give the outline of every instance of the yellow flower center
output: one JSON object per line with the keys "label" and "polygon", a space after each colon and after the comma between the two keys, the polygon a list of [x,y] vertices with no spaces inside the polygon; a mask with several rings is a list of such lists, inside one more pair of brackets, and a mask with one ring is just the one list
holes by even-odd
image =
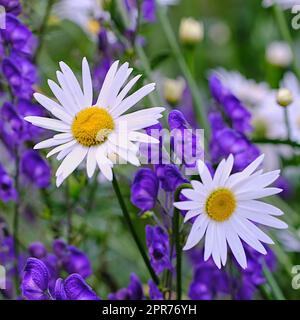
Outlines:
{"label": "yellow flower center", "polygon": [[114,128],[114,123],[113,119],[107,110],[93,106],[82,110],[76,114],[72,126],[72,131],[73,135],[78,142],[82,145],[88,147],[97,145],[103,143]]}
{"label": "yellow flower center", "polygon": [[95,35],[97,35],[100,31],[101,27],[99,22],[97,20],[93,19],[92,19],[88,21],[88,23],[87,27],[90,32]]}
{"label": "yellow flower center", "polygon": [[205,205],[206,211],[210,218],[216,221],[221,222],[222,222],[230,218],[231,214],[232,215],[236,208],[236,200],[234,194],[228,189],[224,188],[220,188],[212,192],[210,196],[208,198]]}

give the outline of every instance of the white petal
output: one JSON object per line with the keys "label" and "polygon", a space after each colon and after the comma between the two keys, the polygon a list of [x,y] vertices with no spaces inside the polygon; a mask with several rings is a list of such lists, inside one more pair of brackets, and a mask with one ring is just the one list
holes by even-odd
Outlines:
{"label": "white petal", "polygon": [[140,79],[141,75],[138,75],[131,80],[128,83],[121,91],[117,97],[115,101],[112,105],[110,109],[110,111],[116,110],[114,109],[119,106],[119,105],[131,89],[139,79]]}
{"label": "white petal", "polygon": [[95,171],[97,162],[96,161],[96,154],[95,156],[96,148],[94,147],[90,147],[87,156],[87,174],[90,179],[93,175]]}
{"label": "white petal", "polygon": [[263,246],[257,239],[253,233],[248,229],[246,227],[243,223],[238,217],[234,215],[231,220],[232,225],[235,231],[243,241],[244,241],[250,246],[254,249],[262,254],[266,254],[267,252]]}
{"label": "white petal", "polygon": [[200,181],[196,180],[192,180],[191,183],[192,186],[198,194],[202,194],[200,195],[205,196],[207,195],[207,192],[204,186]]}
{"label": "white petal", "polygon": [[62,108],[62,106],[61,106],[57,103],[51,99],[42,94],[38,93],[34,93],[34,98],[46,109],[50,112],[52,112],[52,109],[57,108]]}
{"label": "white petal", "polygon": [[84,159],[89,149],[80,145],[76,145],[72,151],[68,154],[62,162],[58,169],[56,173],[57,181],[57,186],[58,186],[76,169]]}
{"label": "white petal", "polygon": [[173,204],[177,209],[182,210],[189,210],[200,209],[203,204],[199,202],[193,201],[179,201],[181,202],[176,202]]}
{"label": "white petal", "polygon": [[59,64],[62,71],[64,75],[67,82],[67,84],[69,88],[72,93],[74,98],[77,103],[78,106],[81,106],[81,109],[86,107],[84,104],[85,100],[84,99],[83,93],[78,81],[75,76],[73,72],[69,66],[63,62],[60,62]]}
{"label": "white petal", "polygon": [[54,134],[53,139],[58,140],[64,140],[69,138],[73,138],[73,134],[71,133],[60,133],[55,135]]}
{"label": "white petal", "polygon": [[183,195],[190,200],[193,200],[197,202],[204,202],[204,201],[203,197],[199,193],[194,190],[190,189],[184,189],[181,191],[182,195]]}
{"label": "white petal", "polygon": [[123,100],[118,107],[117,107],[111,112],[114,118],[118,117],[124,113],[142,99],[155,89],[155,85],[156,84],[152,83],[141,88]]}
{"label": "white petal", "polygon": [[60,161],[66,157],[73,149],[73,146],[66,148],[59,152],[56,157],[57,160]]}
{"label": "white petal", "polygon": [[105,78],[101,89],[97,100],[96,105],[100,107],[106,108],[108,107],[107,102],[107,100],[109,96],[111,88],[113,85],[114,84],[113,81],[118,67],[119,61],[115,61],[111,66],[107,73]]}
{"label": "white petal", "polygon": [[238,214],[243,217],[252,221],[260,224],[267,225],[267,226],[279,229],[283,229],[288,228],[288,225],[284,222],[272,216],[256,212],[252,211],[253,212],[248,212],[243,210],[239,210],[238,208]]}
{"label": "white petal", "polygon": [[[109,109],[110,109],[110,107],[114,105],[115,101],[120,90],[129,76],[131,74],[128,72],[128,68],[129,64],[128,63],[124,63],[119,69],[116,73],[114,80],[114,84],[111,89],[109,96],[107,100],[107,104]],[[133,70],[131,69],[130,69],[131,71]]]}
{"label": "white petal", "polygon": [[[73,115],[80,111],[82,107],[76,99],[70,87],[71,86],[65,78],[65,76],[62,72],[58,71],[56,73],[58,81],[61,87],[62,91],[61,95],[63,98],[65,102],[66,110],[68,107],[69,112]],[[57,84],[51,83],[53,90],[59,91],[57,87],[55,90],[56,85]],[[49,85],[50,87],[50,82]]]}
{"label": "white petal", "polygon": [[225,227],[226,237],[228,244],[233,254],[240,266],[244,269],[247,267],[247,262],[245,252],[240,239],[236,233],[233,229],[231,225],[230,220],[229,220],[224,223]]}
{"label": "white petal", "polygon": [[106,147],[102,146],[100,146],[96,151],[96,160],[99,168],[103,175],[110,181],[112,181],[113,177],[112,168],[112,163],[107,157],[107,152]]}
{"label": "white petal", "polygon": [[139,132],[131,131],[128,136],[129,140],[133,141],[137,141],[143,143],[151,144],[155,144],[159,143],[159,140],[146,134]]}
{"label": "white petal", "polygon": [[205,239],[204,257],[204,261],[207,261],[211,255],[212,254],[213,246],[215,245],[214,241],[215,237],[215,223],[214,221],[210,221],[207,228]]}
{"label": "white petal", "polygon": [[70,125],[67,124],[59,120],[57,120],[49,118],[34,116],[30,116],[23,118],[27,121],[33,124],[34,125],[42,128],[60,132],[69,132],[70,130]]}
{"label": "white petal", "polygon": [[183,250],[188,250],[190,249],[199,243],[203,237],[205,233],[209,220],[206,215],[202,214],[196,219],[189,234],[187,241],[184,247],[183,246]]}
{"label": "white petal", "polygon": [[39,143],[34,146],[34,149],[40,149],[52,147],[65,143],[69,142],[72,138],[57,140],[52,138],[43,141]]}
{"label": "white petal", "polygon": [[274,244],[273,240],[265,233],[261,230],[254,224],[250,221],[242,216],[239,216],[239,219],[252,234],[255,235],[256,238],[262,242],[269,244]]}
{"label": "white petal", "polygon": [[232,170],[234,162],[234,158],[232,154],[230,154],[227,160],[223,170],[222,176],[220,178],[219,183],[221,186],[225,185],[226,182]]}
{"label": "white petal", "polygon": [[197,163],[198,171],[201,178],[203,184],[207,186],[208,189],[211,186],[212,182],[212,178],[210,173],[206,165],[202,160],[198,160]]}
{"label": "white petal", "polygon": [[218,268],[221,269],[221,258],[219,250],[219,241],[217,231],[217,224],[215,224],[214,231],[214,244],[212,250],[212,256],[213,260]]}
{"label": "white petal", "polygon": [[217,223],[219,224],[216,224],[216,241],[218,241],[219,252],[223,266],[225,266],[227,259],[227,244],[224,230],[221,223]]}
{"label": "white petal", "polygon": [[282,189],[276,188],[266,188],[264,189],[257,190],[242,192],[237,195],[237,200],[241,201],[244,200],[248,200],[259,199],[265,197],[271,196],[279,193],[282,192]]}
{"label": "white petal", "polygon": [[240,201],[239,204],[239,208],[243,210],[249,211],[249,212],[253,211],[272,215],[279,216],[283,215],[284,214],[283,211],[278,208],[274,206],[260,201],[253,200],[249,200],[247,201]]}
{"label": "white petal", "polygon": [[199,209],[194,209],[196,210],[189,210],[186,214],[184,218],[184,223],[185,223],[189,220],[202,213]]}
{"label": "white petal", "polygon": [[226,161],[227,160],[223,159],[218,166],[215,172],[213,179],[213,186],[215,187],[220,185],[220,180],[222,177],[225,165],[226,165]]}
{"label": "white petal", "polygon": [[73,146],[78,143],[77,142],[76,140],[72,140],[72,141],[62,144],[57,147],[53,149],[47,154],[47,158],[67,148],[68,148]]}
{"label": "white petal", "polygon": [[64,111],[62,107],[58,107],[60,108],[53,108],[52,110],[52,114],[57,118],[68,124],[71,124],[73,122],[74,118],[69,115],[69,114]]}
{"label": "white petal", "polygon": [[82,61],[82,76],[83,90],[84,102],[86,107],[92,106],[93,100],[93,91],[92,80],[89,65],[86,58],[84,57]]}

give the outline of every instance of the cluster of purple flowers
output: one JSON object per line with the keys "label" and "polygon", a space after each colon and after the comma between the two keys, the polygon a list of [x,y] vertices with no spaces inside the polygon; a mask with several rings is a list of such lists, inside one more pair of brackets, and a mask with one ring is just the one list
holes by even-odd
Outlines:
{"label": "cluster of purple flowers", "polygon": [[[265,256],[255,251],[250,247],[245,244],[248,260],[248,267],[244,271],[232,258],[232,265],[227,269],[218,269],[211,258],[207,261],[203,261],[203,250],[199,249],[190,250],[189,257],[194,269],[193,279],[190,285],[189,292],[189,298],[196,300],[208,300],[224,298],[226,296],[231,296],[232,299],[243,300],[252,300],[257,291],[259,286],[267,282],[263,273],[263,268],[264,264],[273,271],[274,271],[276,264],[275,256],[272,251],[268,248],[268,254]],[[236,270],[232,270],[234,266]]]}
{"label": "cluster of purple flowers", "polygon": [[[33,62],[33,57],[37,41],[26,25],[17,17],[21,11],[21,6],[19,1],[7,1],[1,0],[0,4],[6,8],[6,27],[0,31],[0,44],[1,58],[0,62],[2,73],[4,78],[2,82],[4,84],[1,89],[3,104],[0,111],[0,139],[2,143],[1,152],[15,159],[20,157],[19,165],[24,178],[33,183],[38,187],[43,188],[48,186],[50,182],[50,168],[46,161],[42,159],[38,152],[26,150],[26,144],[34,140],[37,136],[41,134],[41,130],[24,121],[24,117],[28,115],[34,115],[39,116],[43,115],[42,109],[38,106],[32,103],[33,87],[37,80],[37,69]],[[2,180],[0,196],[3,201],[16,200],[13,183],[9,181],[8,173],[3,167],[0,171],[0,179]],[[2,163],[2,167],[6,164]]]}
{"label": "cluster of purple flowers", "polygon": [[[40,242],[32,243],[29,247],[29,256],[22,274],[22,293],[23,297],[30,300],[43,299],[76,299],[90,299],[97,296],[91,290],[84,280],[90,276],[92,272],[91,264],[87,256],[75,246],[68,245],[62,240],[55,240],[53,243],[53,252],[48,252],[45,246]],[[70,275],[64,280],[59,277],[63,272]]]}
{"label": "cluster of purple flowers", "polygon": [[251,115],[250,113],[237,97],[236,97],[225,87],[217,76],[213,74],[210,78],[209,82],[210,86],[210,90],[215,102],[215,106],[214,110],[210,112],[209,116],[212,132],[210,143],[210,151],[213,163],[219,163],[220,160],[229,156],[229,154],[233,154],[235,159],[234,168],[237,172],[243,169],[258,157],[260,153],[259,149],[247,138],[247,134],[252,131],[251,122]]}

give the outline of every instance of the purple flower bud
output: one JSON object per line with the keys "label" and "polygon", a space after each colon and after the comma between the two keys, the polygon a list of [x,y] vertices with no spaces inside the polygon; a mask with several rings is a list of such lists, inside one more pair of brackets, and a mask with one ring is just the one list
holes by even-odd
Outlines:
{"label": "purple flower bud", "polygon": [[21,163],[21,171],[25,177],[39,188],[45,188],[49,186],[51,181],[51,170],[49,164],[41,157],[37,151],[33,150],[29,150],[24,152],[22,156]]}
{"label": "purple flower bud", "polygon": [[172,270],[172,266],[170,258],[170,252],[168,235],[164,231],[161,227],[157,226],[153,226],[147,225],[146,228],[146,242],[148,249],[151,264],[157,274],[159,274],[166,269]]}
{"label": "purple flower bud", "polygon": [[151,169],[147,168],[142,169],[138,170],[135,176],[131,189],[131,202],[137,207],[142,210],[142,212],[153,209],[155,205],[157,198],[159,183],[156,175]]}
{"label": "purple flower bud", "polygon": [[6,13],[10,13],[14,15],[19,15],[21,12],[22,8],[19,0],[0,0],[0,5],[1,5],[6,8],[5,9]]}
{"label": "purple flower bud", "polygon": [[163,296],[162,292],[161,292],[153,281],[154,280],[150,280],[148,281],[149,289],[149,295],[151,300],[163,300]]}
{"label": "purple flower bud", "polygon": [[178,167],[172,164],[167,164],[169,165],[159,165],[155,167],[156,173],[157,176],[160,182],[162,189],[169,192],[174,192],[177,188],[179,186],[184,183],[188,182],[189,181],[185,178],[183,176],[179,170]]}
{"label": "purple flower bud", "polygon": [[142,285],[139,278],[133,272],[130,276],[130,282],[127,288],[123,288],[114,293],[109,294],[108,297],[109,300],[143,300],[144,298],[143,290]]}
{"label": "purple flower bud", "polygon": [[28,251],[29,249],[30,256],[34,257],[38,259],[40,259],[44,258],[47,254],[47,250],[44,245],[40,242],[35,242],[30,245]]}
{"label": "purple flower bud", "polygon": [[24,269],[21,287],[22,289],[22,295],[26,298],[30,300],[48,300],[49,296],[48,292],[49,276],[48,269],[42,261],[35,258],[28,258]]}
{"label": "purple flower bud", "polygon": [[68,300],[67,294],[66,294],[64,286],[64,280],[60,278],[56,280],[54,291],[54,296],[56,300]]}
{"label": "purple flower bud", "polygon": [[71,245],[67,245],[61,240],[55,240],[53,244],[53,250],[56,255],[61,263],[63,267],[69,274],[76,273],[80,274],[84,279],[90,276],[92,272],[91,264],[87,256],[81,251],[77,248]]}
{"label": "purple flower bud", "polygon": [[0,199],[5,202],[9,201],[11,200],[16,201],[18,194],[17,196],[17,192],[13,185],[13,181],[2,166],[0,163]]}

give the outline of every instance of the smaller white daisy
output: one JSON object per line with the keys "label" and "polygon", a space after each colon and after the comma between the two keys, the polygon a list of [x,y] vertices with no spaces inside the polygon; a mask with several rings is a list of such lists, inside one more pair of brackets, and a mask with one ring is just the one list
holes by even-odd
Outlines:
{"label": "smaller white daisy", "polygon": [[86,159],[87,174],[90,179],[93,175],[97,166],[108,180],[112,180],[113,176],[112,169],[116,158],[120,158],[134,165],[140,165],[138,154],[138,144],[142,142],[151,143],[157,143],[159,141],[139,131],[147,127],[158,123],[164,108],[160,107],[149,108],[124,115],[127,111],[155,89],[155,83],[146,85],[127,96],[141,75],[136,76],[126,84],[133,70],[126,62],[118,68],[119,61],[114,62],[108,71],[97,99],[93,99],[93,91],[92,80],[87,60],[84,58],[82,62],[82,88],[72,71],[64,62],[60,62],[61,71],[57,71],[57,78],[60,86],[50,79],[48,83],[57,100],[57,102],[39,93],[34,94],[35,99],[57,119],[33,116],[29,116],[24,119],[39,127],[59,132],[51,138],[37,144],[34,148],[38,149],[54,147],[47,156],[58,154],[57,159],[62,161],[56,173],[56,183],[59,187],[65,179]]}
{"label": "smaller white daisy", "polygon": [[208,168],[200,159],[198,162],[198,169],[202,182],[195,180],[191,182],[193,189],[184,189],[181,193],[189,200],[174,203],[175,207],[181,210],[188,210],[184,220],[186,222],[192,218],[196,217],[183,250],[188,250],[198,244],[205,235],[204,256],[205,262],[211,256],[218,267],[225,266],[227,258],[227,243],[240,266],[245,269],[247,266],[247,261],[243,245],[241,240],[262,254],[266,254],[266,250],[260,242],[273,244],[272,239],[257,227],[256,223],[279,229],[287,228],[287,224],[273,216],[279,216],[283,214],[281,210],[269,204],[256,200],[261,198],[281,193],[281,189],[268,186],[274,182],[279,176],[280,170],[264,173],[260,170],[256,171],[263,161],[264,155],[260,156],[241,172],[230,175],[235,160],[231,154],[226,161],[225,158],[218,166],[213,178],[212,178]]}

